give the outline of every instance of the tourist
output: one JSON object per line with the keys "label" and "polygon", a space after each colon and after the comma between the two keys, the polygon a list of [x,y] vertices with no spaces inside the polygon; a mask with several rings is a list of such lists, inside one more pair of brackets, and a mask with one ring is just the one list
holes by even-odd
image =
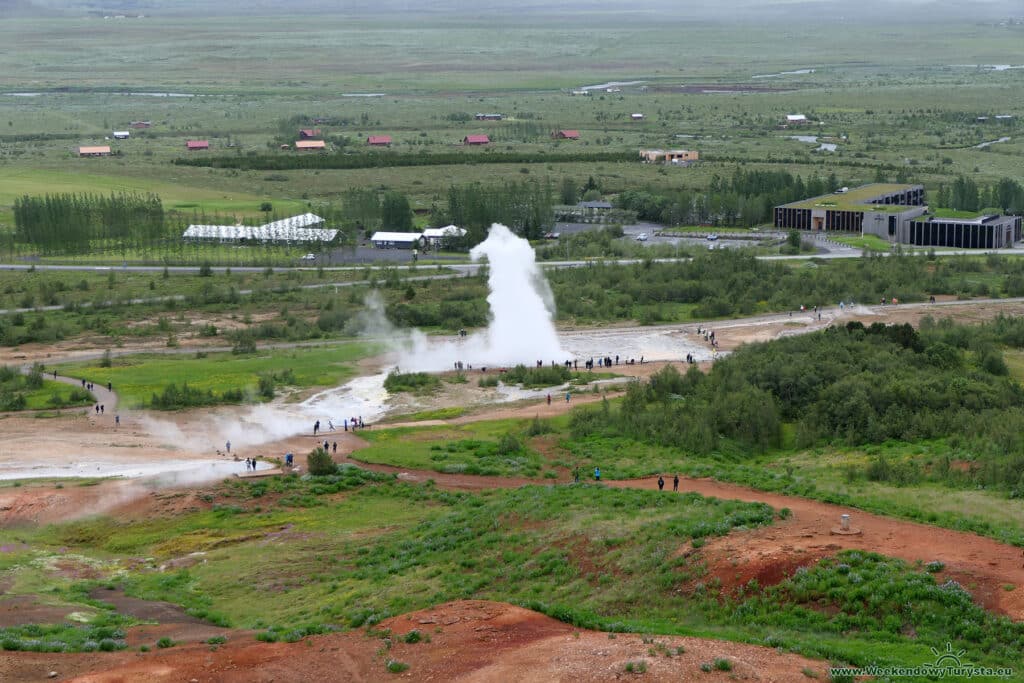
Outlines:
{"label": "tourist", "polygon": [[663,491],[665,483],[663,478],[660,474],[657,480],[657,482],[659,491]]}
{"label": "tourist", "polygon": [[120,418],[119,415],[115,415],[115,426],[118,427],[119,427],[120,422]]}
{"label": "tourist", "polygon": [[566,404],[570,402],[571,395],[570,392],[566,392],[565,397]]}
{"label": "tourist", "polygon": [[595,480],[599,482],[601,479],[601,472],[599,467],[595,467],[594,474]]}
{"label": "tourist", "polygon": [[226,443],[226,451],[229,455],[231,451],[231,443],[229,439]]}
{"label": "tourist", "polygon": [[320,424],[319,420],[318,420],[314,422],[313,431],[313,435],[316,436],[319,430]]}
{"label": "tourist", "polygon": [[547,396],[547,405],[549,405],[550,406],[552,402],[552,398],[550,393],[548,393]]}
{"label": "tourist", "polygon": [[332,443],[332,451],[335,455],[337,451],[337,443],[336,441]]}
{"label": "tourist", "polygon": [[676,474],[673,479],[673,491],[678,492],[679,488],[679,478],[678,474]]}

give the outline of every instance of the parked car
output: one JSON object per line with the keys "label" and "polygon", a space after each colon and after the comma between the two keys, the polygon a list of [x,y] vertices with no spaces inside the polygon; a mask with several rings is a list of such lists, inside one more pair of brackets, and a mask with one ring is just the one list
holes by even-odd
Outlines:
{"label": "parked car", "polygon": [[708,235],[707,235],[706,239],[712,241],[718,240],[719,238],[718,234],[716,233],[712,233]]}
{"label": "parked car", "polygon": [[312,253],[308,253],[301,257],[302,262],[303,261],[313,261],[316,259],[316,255]]}
{"label": "parked car", "polygon": [[635,240],[643,242],[648,240],[648,234],[646,233],[640,233],[636,235]]}

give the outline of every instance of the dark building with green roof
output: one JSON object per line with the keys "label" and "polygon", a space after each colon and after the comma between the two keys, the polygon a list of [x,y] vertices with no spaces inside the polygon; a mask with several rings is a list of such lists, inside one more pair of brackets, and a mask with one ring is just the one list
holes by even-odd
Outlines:
{"label": "dark building with green roof", "polygon": [[925,191],[922,185],[875,183],[851,189],[844,188],[832,193],[775,207],[774,224],[776,228],[815,231],[872,234],[894,243],[955,248],[1001,248],[1011,246],[1022,238],[1020,217],[991,214],[949,218],[930,215],[925,202]]}

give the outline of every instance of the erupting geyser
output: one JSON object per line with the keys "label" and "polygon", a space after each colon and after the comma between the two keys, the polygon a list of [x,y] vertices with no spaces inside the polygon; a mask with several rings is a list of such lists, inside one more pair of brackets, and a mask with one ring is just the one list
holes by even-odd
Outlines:
{"label": "erupting geyser", "polygon": [[[528,241],[515,235],[505,225],[493,224],[486,239],[471,250],[470,257],[476,262],[486,256],[488,261],[490,294],[487,298],[491,311],[491,321],[486,329],[457,340],[440,340],[428,337],[417,330],[412,331],[399,352],[401,370],[434,371],[451,369],[456,361],[477,367],[490,366],[532,365],[537,361],[561,363],[571,357],[563,350],[553,323],[554,299],[546,280],[536,262],[534,252]],[[392,330],[389,336],[394,340],[397,331]]]}
{"label": "erupting geyser", "polygon": [[490,305],[492,320],[483,334],[483,349],[473,349],[474,352],[483,351],[479,360],[484,363],[489,356],[493,362],[511,363],[516,362],[530,363],[535,360],[562,361],[564,355],[553,323],[554,299],[549,286],[535,259],[535,253],[528,241],[515,235],[504,225],[492,224],[487,239],[471,250],[470,256],[475,262],[487,256],[489,267],[488,285],[490,290],[487,300]]}

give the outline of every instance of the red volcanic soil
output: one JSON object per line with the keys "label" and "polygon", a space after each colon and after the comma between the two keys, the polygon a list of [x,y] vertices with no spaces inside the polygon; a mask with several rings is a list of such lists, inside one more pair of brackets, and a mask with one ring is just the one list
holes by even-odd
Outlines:
{"label": "red volcanic soil", "polygon": [[[148,652],[95,653],[68,655],[13,653],[0,661],[0,681],[44,681],[51,670],[57,672],[56,680],[69,680],[81,683],[177,682],[260,683],[275,681],[321,681],[335,683],[388,680],[483,682],[497,681],[542,682],[609,681],[628,677],[627,664],[646,664],[645,681],[730,680],[789,682],[805,678],[804,670],[816,672],[819,679],[826,680],[825,663],[764,647],[696,638],[603,633],[578,629],[540,614],[507,604],[482,601],[460,601],[393,618],[378,625],[372,634],[363,630],[314,637],[295,643],[262,643],[250,634],[232,634],[226,644],[215,648],[199,643]],[[731,660],[732,672],[702,673],[699,667],[720,657]],[[389,659],[409,665],[403,673],[388,673]],[[404,636],[414,629],[421,633],[421,642],[406,643]]]}
{"label": "red volcanic soil", "polygon": [[[777,583],[800,568],[843,549],[859,549],[903,559],[909,562],[939,560],[946,565],[945,574],[961,583],[986,608],[1009,616],[1016,621],[1024,620],[1024,550],[979,535],[880,516],[858,510],[802,498],[760,491],[707,479],[680,478],[680,490],[713,497],[765,503],[776,509],[790,508],[791,517],[763,528],[709,540],[701,551],[712,575],[720,579],[725,590],[742,585],[755,577],[762,586]],[[656,478],[609,482],[609,486],[656,489]],[[839,524],[841,514],[851,514],[851,527],[861,531],[855,535],[839,535],[832,532]],[[1016,587],[1009,592],[1002,587],[1007,585]]]}

